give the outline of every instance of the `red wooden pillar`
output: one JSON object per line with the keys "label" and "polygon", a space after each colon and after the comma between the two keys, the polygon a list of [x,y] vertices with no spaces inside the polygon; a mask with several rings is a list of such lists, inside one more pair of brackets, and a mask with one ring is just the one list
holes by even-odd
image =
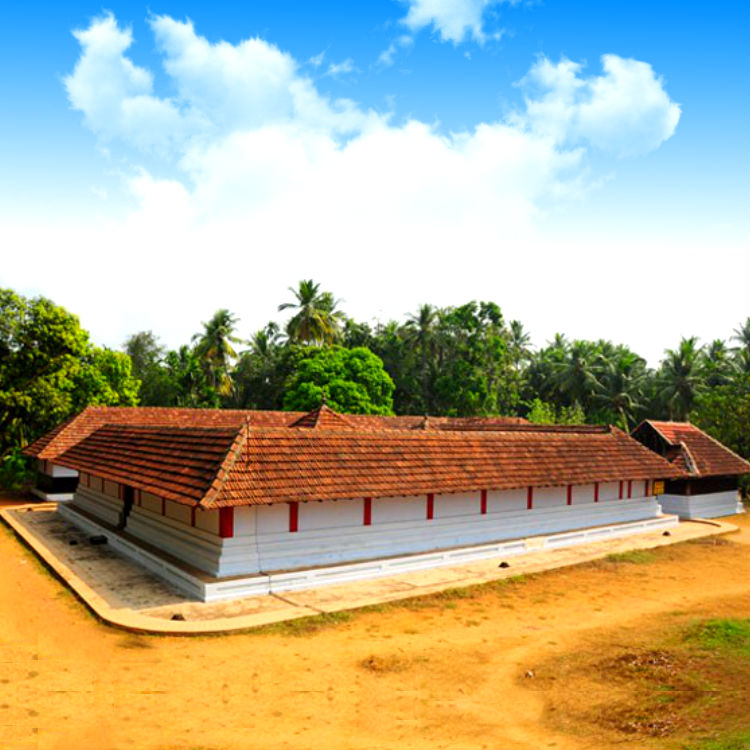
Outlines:
{"label": "red wooden pillar", "polygon": [[223,538],[231,538],[234,534],[234,507],[224,507],[219,509],[219,535]]}
{"label": "red wooden pillar", "polygon": [[619,482],[619,492],[618,499],[622,500],[623,498],[623,489],[624,483],[621,479]]}
{"label": "red wooden pillar", "polygon": [[595,481],[594,486],[594,502],[597,503],[599,502],[599,483]]}
{"label": "red wooden pillar", "polygon": [[647,479],[645,482],[644,496],[649,498],[650,480]]}
{"label": "red wooden pillar", "polygon": [[196,513],[197,507],[195,506],[191,506],[191,510],[190,523],[191,527],[195,527],[196,523]]}
{"label": "red wooden pillar", "polygon": [[427,520],[434,520],[434,493],[428,493],[427,497],[426,516]]}
{"label": "red wooden pillar", "polygon": [[632,480],[628,480],[627,491],[627,496],[629,500],[632,496]]}
{"label": "red wooden pillar", "polygon": [[534,487],[530,486],[527,489],[527,510],[532,510],[533,508],[533,488]]}
{"label": "red wooden pillar", "polygon": [[372,525],[372,497],[364,497],[363,516],[363,525],[368,526]]}
{"label": "red wooden pillar", "polygon": [[299,527],[299,506],[298,502],[288,502],[289,510],[289,532],[297,532]]}
{"label": "red wooden pillar", "polygon": [[573,486],[568,484],[567,489],[567,498],[566,502],[568,506],[572,505],[572,490]]}
{"label": "red wooden pillar", "polygon": [[480,509],[481,514],[486,516],[488,507],[488,493],[486,489],[485,490],[481,490]]}

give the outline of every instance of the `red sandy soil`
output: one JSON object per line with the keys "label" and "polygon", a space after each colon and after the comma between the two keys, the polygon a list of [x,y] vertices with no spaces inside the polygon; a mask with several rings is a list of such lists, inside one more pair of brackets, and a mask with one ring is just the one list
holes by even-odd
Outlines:
{"label": "red sandy soil", "polygon": [[240,634],[209,637],[161,637],[136,635],[102,625],[36,559],[2,523],[0,535],[0,748],[136,748],[322,748],[460,748],[592,750],[668,747],[660,739],[585,722],[586,706],[607,699],[607,682],[579,691],[561,667],[559,680],[550,671],[570,658],[600,664],[622,652],[623,644],[690,623],[703,617],[750,617],[750,525],[746,516],[727,520],[741,524],[743,533],[655,550],[646,563],[600,562],[536,575],[519,582],[474,589],[465,597],[442,595],[353,614],[349,619],[306,627],[304,622]]}

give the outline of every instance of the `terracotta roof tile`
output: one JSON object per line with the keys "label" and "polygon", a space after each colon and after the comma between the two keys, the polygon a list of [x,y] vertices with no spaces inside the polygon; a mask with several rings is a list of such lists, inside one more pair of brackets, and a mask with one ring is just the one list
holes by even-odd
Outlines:
{"label": "terracotta roof tile", "polygon": [[383,497],[539,486],[678,477],[685,473],[615,428],[525,425],[490,431],[334,429],[319,430],[253,427],[244,421],[237,427],[214,428],[103,426],[55,459],[62,465],[121,482],[179,502],[214,507],[279,503],[289,501],[347,499],[366,496]]}
{"label": "terracotta roof tile", "polygon": [[290,423],[288,427],[295,428],[332,429],[351,429],[354,427],[353,423],[344,416],[331,409],[324,403]]}
{"label": "terracotta roof tile", "polygon": [[736,475],[750,472],[750,463],[739,456],[691,423],[646,420],[633,431],[636,440],[646,424],[652,429],[665,441],[665,456],[676,465],[683,467],[694,476],[707,476]]}
{"label": "terracotta roof tile", "polygon": [[218,487],[226,476],[221,476],[221,472],[231,456],[236,455],[239,432],[238,428],[224,428],[146,427],[123,425],[104,425],[57,457],[61,465],[120,482],[165,498],[192,505],[196,504]]}
{"label": "terracotta roof tile", "polygon": [[[42,459],[52,460],[84,438],[106,424],[177,427],[237,427],[249,421],[251,426],[264,427],[285,427],[307,415],[303,412],[182,408],[162,407],[88,407],[27,447],[24,451],[27,455]],[[335,415],[353,424],[359,429],[408,429],[422,421],[423,417],[405,416]],[[430,421],[444,429],[459,429],[470,422],[476,425],[479,418],[461,418],[433,417]],[[498,426],[526,422],[520,418],[481,418],[488,425]]]}

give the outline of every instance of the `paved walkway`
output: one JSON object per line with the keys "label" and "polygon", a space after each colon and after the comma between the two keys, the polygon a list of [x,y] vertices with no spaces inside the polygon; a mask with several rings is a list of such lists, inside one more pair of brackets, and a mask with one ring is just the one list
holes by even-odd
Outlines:
{"label": "paved walkway", "polygon": [[[481,560],[465,564],[404,573],[388,577],[320,587],[306,590],[248,597],[231,601],[204,603],[189,599],[137,564],[115,553],[107,545],[91,546],[86,533],[56,515],[56,503],[0,510],[0,516],[71,589],[105,622],[128,630],[169,634],[195,634],[234,631],[324,613],[328,613],[439,592],[445,589],[470,585],[582,563],[629,550],[647,549],[706,536],[736,532],[738,527],[722,521],[688,521],[670,529],[670,536],[664,536],[661,530],[563,548],[529,553],[510,558],[510,568],[498,568],[501,558]],[[176,614],[185,620],[171,620]]]}

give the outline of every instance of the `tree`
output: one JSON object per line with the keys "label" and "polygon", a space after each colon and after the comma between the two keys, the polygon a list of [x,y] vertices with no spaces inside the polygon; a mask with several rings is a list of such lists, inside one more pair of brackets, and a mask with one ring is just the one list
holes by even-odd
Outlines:
{"label": "tree", "polygon": [[170,351],[166,354],[164,365],[165,373],[169,383],[167,391],[169,395],[168,400],[165,406],[190,407],[195,408],[203,407],[214,408],[220,406],[220,400],[215,388],[208,381],[205,368],[192,347],[184,345],[175,351]]}
{"label": "tree", "polygon": [[236,326],[237,318],[226,309],[219,309],[207,323],[203,323],[204,331],[194,335],[195,351],[204,369],[209,385],[220,395],[226,396],[231,392],[232,383],[229,373],[233,361],[237,355],[231,344],[245,343],[233,335]]}
{"label": "tree", "polygon": [[313,356],[300,361],[296,370],[290,378],[284,398],[284,409],[306,411],[317,407],[324,397],[331,409],[345,413],[374,414],[392,414],[394,383],[384,368],[382,360],[366,348],[346,349],[336,346],[317,351]]}
{"label": "tree", "polygon": [[620,427],[628,433],[632,424],[637,421],[637,416],[643,407],[643,395],[646,375],[645,361],[622,346],[614,356],[601,355],[599,365],[600,374],[598,379],[599,385],[593,399],[595,405],[603,407],[616,415]]}
{"label": "tree", "polygon": [[424,304],[419,307],[417,314],[408,316],[404,328],[406,342],[414,348],[420,364],[418,377],[420,384],[420,403],[417,409],[420,413],[429,413],[434,411],[433,400],[433,389],[437,365],[436,360],[436,324],[438,320],[438,311],[432,305]]}
{"label": "tree", "polygon": [[142,331],[132,335],[126,340],[124,348],[125,352],[131,359],[133,375],[141,381],[141,387],[139,395],[140,404],[146,406],[166,406],[173,402],[172,384],[164,365],[165,351],[151,331]]}
{"label": "tree", "polygon": [[661,386],[659,394],[668,411],[670,419],[684,421],[692,408],[696,397],[702,389],[702,382],[700,368],[700,355],[701,349],[697,345],[697,337],[682,338],[678,348],[674,350],[667,350],[659,374],[659,379]]}
{"label": "tree", "polygon": [[698,395],[694,408],[690,415],[691,421],[743,457],[750,459],[750,375],[741,372],[729,383],[706,390]]}
{"label": "tree", "polygon": [[700,368],[702,372],[702,378],[706,386],[713,387],[724,385],[730,382],[736,368],[735,362],[732,361],[729,350],[723,340],[715,339],[703,350],[700,364]]}
{"label": "tree", "polygon": [[0,455],[25,445],[90,403],[136,405],[139,383],[130,372],[130,359],[124,354],[91,346],[87,332],[81,328],[78,318],[44,297],[28,299],[6,289],[0,289]]}
{"label": "tree", "polygon": [[569,348],[564,359],[553,366],[552,371],[553,381],[560,393],[568,399],[569,405],[579,404],[584,410],[589,405],[598,388],[598,383],[596,375],[596,366],[599,353],[595,344],[589,341],[576,340]]}
{"label": "tree", "polygon": [[329,292],[319,292],[319,285],[312,280],[304,280],[299,282],[299,286],[297,290],[290,287],[289,291],[295,296],[295,302],[282,303],[278,308],[280,312],[291,308],[297,311],[287,323],[286,332],[290,342],[303,344],[320,346],[332,344],[339,336],[341,326],[344,320],[344,314],[336,310],[338,303]]}
{"label": "tree", "polygon": [[537,398],[533,400],[526,418],[529,422],[537,424],[584,424],[586,420],[584,412],[579,405],[557,408],[552,404],[544,402]]}

